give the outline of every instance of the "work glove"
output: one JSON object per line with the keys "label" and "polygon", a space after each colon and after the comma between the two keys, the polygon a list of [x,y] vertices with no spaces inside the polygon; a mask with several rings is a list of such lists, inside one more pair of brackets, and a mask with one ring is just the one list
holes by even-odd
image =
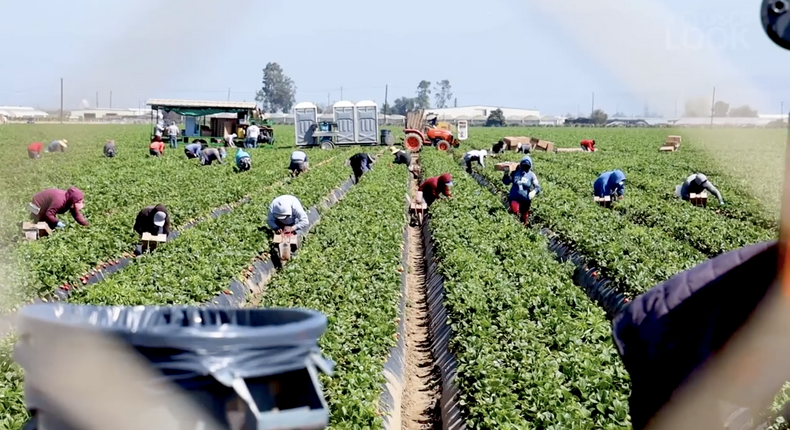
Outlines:
{"label": "work glove", "polygon": [[725,204],[723,200],[719,202],[720,206],[724,206]]}
{"label": "work glove", "polygon": [[57,228],[65,228],[65,223],[61,222],[63,221],[58,221],[56,225]]}
{"label": "work glove", "polygon": [[529,195],[530,200],[535,198],[533,197],[535,197],[537,193],[536,190],[531,190],[533,191],[530,191],[528,195]]}

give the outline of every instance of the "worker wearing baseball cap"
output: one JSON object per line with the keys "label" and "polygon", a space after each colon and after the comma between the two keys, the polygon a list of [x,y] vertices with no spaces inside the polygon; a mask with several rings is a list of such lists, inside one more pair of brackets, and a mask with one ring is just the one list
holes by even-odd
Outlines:
{"label": "worker wearing baseball cap", "polygon": [[472,163],[477,162],[481,167],[485,168],[484,159],[488,154],[487,150],[483,149],[484,150],[471,150],[465,153],[463,158],[468,172],[472,172]]}
{"label": "worker wearing baseball cap", "polygon": [[308,216],[298,198],[291,195],[283,195],[276,198],[271,202],[267,219],[267,224],[275,233],[288,232],[296,232],[298,236],[309,224]]}
{"label": "worker wearing baseball cap", "polygon": [[[169,236],[171,231],[170,220],[170,215],[168,209],[161,203],[156,205],[144,207],[138,214],[135,221],[133,229],[141,236],[145,233],[156,235],[164,234]],[[135,252],[139,255],[142,251],[141,246],[138,246]]]}
{"label": "worker wearing baseball cap", "polygon": [[695,173],[686,178],[683,184],[676,186],[675,195],[686,201],[690,200],[690,194],[699,194],[704,190],[708,191],[718,199],[720,205],[724,205],[724,201],[718,189],[707,179],[706,175],[699,173]]}
{"label": "worker wearing baseball cap", "polygon": [[48,146],[47,152],[63,152],[67,149],[67,145],[68,141],[64,139],[65,140],[56,140],[51,142]]}

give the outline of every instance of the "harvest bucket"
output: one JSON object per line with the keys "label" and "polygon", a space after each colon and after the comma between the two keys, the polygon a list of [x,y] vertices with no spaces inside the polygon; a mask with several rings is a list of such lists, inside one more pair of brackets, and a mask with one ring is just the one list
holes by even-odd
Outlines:
{"label": "harvest bucket", "polygon": [[[118,340],[130,349],[109,352],[113,357],[134,356],[142,358],[153,378],[149,380],[134,379],[123,382],[124,386],[111,388],[104,396],[113,396],[122,390],[145,392],[152,401],[130,407],[135,415],[154,413],[161,407],[156,398],[167,393],[162,382],[168,383],[186,395],[205,417],[213,418],[222,428],[230,428],[229,416],[242,414],[246,429],[279,428],[324,428],[328,423],[328,412],[318,377],[318,371],[331,374],[333,364],[321,357],[317,344],[327,325],[327,317],[315,311],[299,309],[248,309],[181,307],[109,307],[43,303],[22,308],[19,317],[19,342],[15,345],[14,358],[25,370],[27,377],[25,389],[26,407],[33,412],[37,422],[48,430],[76,429],[69,414],[61,414],[48,388],[47,376],[65,369],[64,355],[72,359],[94,360],[108,353],[91,346],[91,338],[99,333]],[[63,381],[56,395],[73,398],[80,388],[74,387],[73,393]],[[195,417],[193,423],[184,423],[189,429],[200,425],[201,418]],[[101,378],[106,370],[98,369],[89,379]],[[109,429],[114,425],[103,423]]]}

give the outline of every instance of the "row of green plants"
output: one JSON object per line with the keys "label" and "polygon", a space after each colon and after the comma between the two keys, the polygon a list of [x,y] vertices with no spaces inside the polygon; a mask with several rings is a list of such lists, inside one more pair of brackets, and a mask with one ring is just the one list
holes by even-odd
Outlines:
{"label": "row of green plants", "polygon": [[467,425],[471,429],[509,428],[616,429],[629,427],[627,398],[629,391],[628,376],[611,341],[610,326],[605,316],[571,280],[573,266],[556,262],[546,247],[546,239],[533,229],[527,229],[506,211],[498,198],[479,186],[472,178],[464,173],[453,159],[435,151],[422,151],[421,160],[426,177],[448,172],[454,176],[453,197],[433,204],[430,210],[430,231],[435,244],[446,295],[444,302],[452,330],[449,348],[458,360],[457,384],[461,392],[460,400]]}
{"label": "row of green plants", "polygon": [[[116,141],[121,149],[116,159],[101,159],[101,146],[94,145],[92,149],[99,152],[95,164],[100,165],[102,172],[97,168],[73,181],[65,183],[80,186],[86,194],[86,215],[91,223],[89,227],[76,226],[67,214],[62,216],[69,226],[48,238],[33,242],[17,242],[6,255],[8,270],[4,279],[0,280],[6,306],[10,307],[41,294],[48,293],[66,283],[79,285],[79,277],[103,262],[111,261],[132,250],[140,237],[131,229],[138,210],[147,205],[163,202],[171,212],[171,225],[176,228],[201,217],[207,217],[212,209],[260,192],[276,182],[286,180],[289,155],[292,149],[262,150],[253,153],[254,161],[253,170],[236,174],[230,166],[198,167],[196,160],[186,160],[181,152],[159,159],[150,159],[142,155],[128,155],[126,160],[122,154],[131,152],[131,142]],[[310,151],[313,165],[335,156],[338,152],[322,151]],[[66,160],[57,160],[64,170],[80,163],[70,163]],[[123,177],[128,174],[138,177],[131,182]],[[49,159],[70,154],[47,154]],[[229,155],[231,164],[234,150]],[[26,160],[33,163],[43,160]]]}
{"label": "row of green plants", "polygon": [[286,184],[269,187],[252,195],[252,200],[229,213],[202,223],[182,233],[177,239],[158,248],[156,252],[140,256],[128,267],[104,281],[76,291],[70,300],[75,303],[117,305],[198,304],[207,302],[227,288],[230,278],[241,275],[256,256],[268,253],[272,235],[266,224],[266,218],[270,202],[279,195],[290,194],[299,198],[306,210],[311,206],[316,205],[350,176],[350,169],[344,166],[345,157],[340,152],[336,158],[321,167],[313,169]]}
{"label": "row of green plants", "polygon": [[323,377],[324,390],[330,407],[330,426],[335,429],[360,429],[381,428],[382,422],[379,400],[384,380],[382,374],[390,349],[396,343],[397,315],[401,286],[403,232],[406,222],[404,211],[404,196],[407,174],[402,165],[389,167],[379,162],[343,200],[329,211],[310,235],[299,255],[280,271],[267,286],[261,306],[315,308],[328,317],[328,329],[320,342],[322,352],[336,363],[334,377]]}

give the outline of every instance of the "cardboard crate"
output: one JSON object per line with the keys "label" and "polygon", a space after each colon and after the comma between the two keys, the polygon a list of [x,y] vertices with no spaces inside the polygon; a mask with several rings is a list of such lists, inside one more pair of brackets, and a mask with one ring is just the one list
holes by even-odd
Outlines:
{"label": "cardboard crate", "polygon": [[667,137],[666,144],[668,145],[672,144],[676,144],[676,146],[679,146],[682,142],[682,136],[672,135]]}
{"label": "cardboard crate", "polygon": [[555,145],[553,142],[540,140],[537,142],[538,143],[533,145],[533,149],[536,150],[540,150],[550,152],[554,152]]}
{"label": "cardboard crate", "polygon": [[672,145],[667,145],[669,146],[661,146],[659,149],[659,151],[664,152],[673,152],[677,150],[678,149],[676,146]]}
{"label": "cardboard crate", "polygon": [[572,152],[584,152],[584,149],[582,148],[557,148],[556,147],[555,152],[559,153]]}
{"label": "cardboard crate", "polygon": [[607,207],[611,207],[612,203],[612,201],[611,196],[600,197],[596,197],[594,196],[593,198],[595,203],[599,204],[600,206]]}
{"label": "cardboard crate", "polygon": [[517,168],[519,163],[515,162],[504,162],[500,163],[495,164],[495,170],[500,171],[508,172],[513,171]]}
{"label": "cardboard crate", "polygon": [[517,148],[519,144],[530,144],[530,138],[523,136],[509,136],[502,139],[505,143],[509,149],[513,150]]}
{"label": "cardboard crate", "polygon": [[702,191],[700,194],[690,193],[689,198],[690,202],[695,206],[706,207],[708,195],[707,191]]}
{"label": "cardboard crate", "polygon": [[46,222],[30,223],[32,222],[23,222],[22,229],[24,233],[27,240],[37,240],[38,238],[45,237],[51,234],[52,230]]}

